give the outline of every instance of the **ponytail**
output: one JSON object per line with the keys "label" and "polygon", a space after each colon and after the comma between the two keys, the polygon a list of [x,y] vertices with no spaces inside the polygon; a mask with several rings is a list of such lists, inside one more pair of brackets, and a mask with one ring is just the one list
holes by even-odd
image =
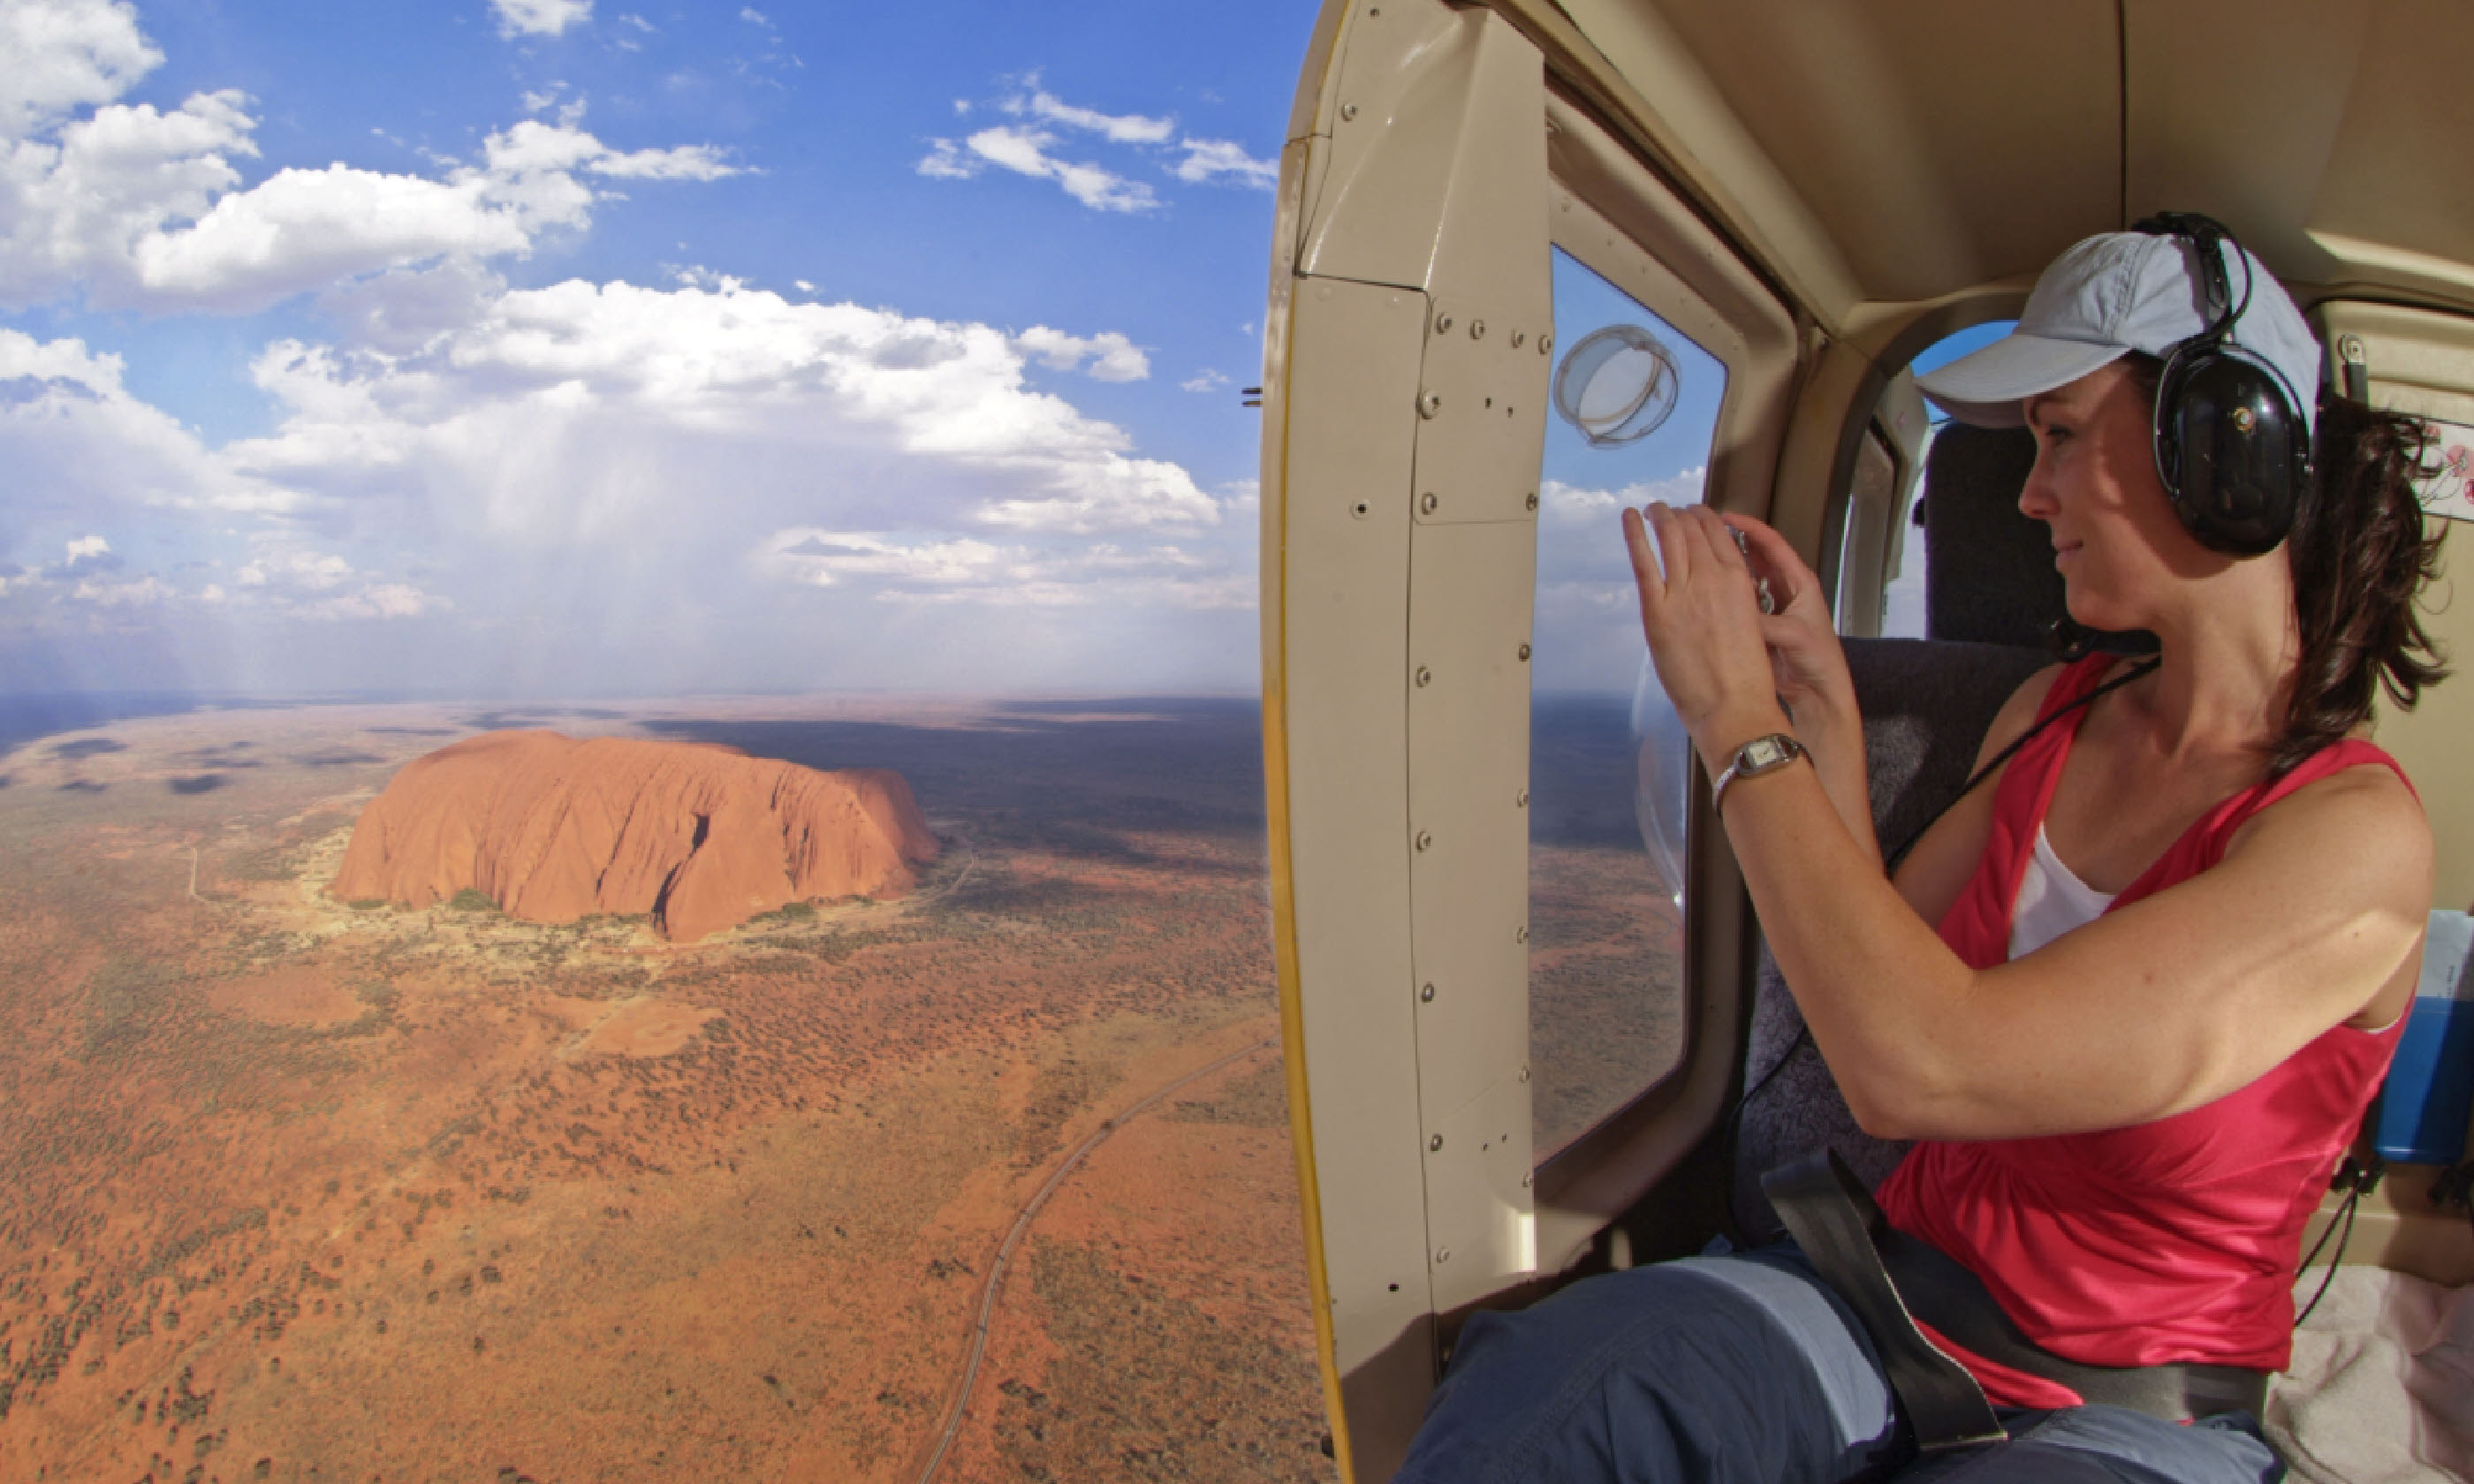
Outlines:
{"label": "ponytail", "polygon": [[2324,747],[2348,735],[2369,718],[2378,685],[2397,709],[2412,709],[2423,689],[2447,677],[2444,657],[2427,631],[2416,599],[2421,586],[2437,574],[2441,535],[2425,520],[2414,483],[2430,474],[2431,429],[2421,420],[2329,394],[2321,398],[2316,434],[2316,478],[2299,505],[2286,550],[2295,594],[2301,647],[2283,731],[2268,748],[2272,774],[2280,777]]}

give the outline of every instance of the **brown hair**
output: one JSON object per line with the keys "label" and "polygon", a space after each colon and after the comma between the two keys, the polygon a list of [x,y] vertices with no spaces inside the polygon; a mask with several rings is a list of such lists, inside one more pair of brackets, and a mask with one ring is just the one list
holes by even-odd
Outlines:
{"label": "brown hair", "polygon": [[[2425,627],[2416,601],[2421,586],[2436,575],[2442,534],[2428,528],[2413,482],[2438,471],[2429,461],[2432,430],[2419,419],[2376,408],[2328,392],[2319,398],[2313,478],[2297,504],[2293,526],[2283,546],[2292,578],[2301,644],[2283,730],[2267,748],[2272,777],[2282,776],[2325,747],[2350,734],[2370,716],[2377,685],[2399,709],[2412,709],[2423,690],[2448,677],[2444,657]],[[2164,366],[2158,359],[2134,352],[2125,358],[2137,386],[2152,401]]]}
{"label": "brown hair", "polygon": [[2375,408],[2330,393],[2321,396],[2316,443],[2316,476],[2299,507],[2285,550],[2292,575],[2302,647],[2283,733],[2270,748],[2273,773],[2283,775],[2323,747],[2347,735],[2370,716],[2376,683],[2398,709],[2412,709],[2423,689],[2446,678],[2445,658],[2426,629],[2416,600],[2422,585],[2436,576],[2442,534],[2426,522],[2414,482],[2438,471],[2429,461],[2432,431],[2422,419]]}

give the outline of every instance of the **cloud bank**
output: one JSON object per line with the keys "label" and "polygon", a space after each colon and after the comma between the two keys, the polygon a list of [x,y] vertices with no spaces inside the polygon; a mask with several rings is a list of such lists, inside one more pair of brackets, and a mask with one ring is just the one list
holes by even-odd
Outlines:
{"label": "cloud bank", "polygon": [[[0,689],[198,684],[234,688],[635,693],[737,687],[1116,684],[1175,687],[1249,673],[1254,583],[1251,490],[1212,490],[1073,401],[1072,389],[1149,379],[1150,353],[1120,329],[1003,326],[783,295],[701,269],[651,284],[576,278],[518,288],[500,272],[558,233],[589,233],[596,205],[617,184],[692,189],[746,168],[705,145],[619,150],[582,128],[583,102],[557,85],[526,96],[531,117],[487,131],[470,156],[424,177],[336,164],[245,179],[257,104],[234,91],[197,92],[168,110],[124,99],[163,60],[120,0],[20,0],[0,21],[0,307],[48,306],[55,325],[95,309],[235,316],[295,301],[246,365],[272,416],[255,435],[215,443],[133,391],[126,364],[85,333],[0,325],[0,463],[12,475],[0,512]],[[1168,151],[1171,122],[1084,110],[1033,91],[1005,129]],[[511,35],[553,36],[591,19],[586,4],[500,2],[495,12]],[[1199,627],[1160,622],[1169,614],[1224,615]]]}

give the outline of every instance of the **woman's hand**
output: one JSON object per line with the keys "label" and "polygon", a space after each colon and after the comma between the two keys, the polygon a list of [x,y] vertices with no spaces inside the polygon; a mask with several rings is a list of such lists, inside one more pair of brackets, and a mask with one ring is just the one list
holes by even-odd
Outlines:
{"label": "woman's hand", "polygon": [[1623,527],[1639,591],[1643,628],[1661,684],[1713,775],[1724,767],[1724,755],[1753,737],[1785,727],[1752,572],[1720,515],[1705,507],[1650,506],[1646,526],[1640,512],[1625,510]]}
{"label": "woman's hand", "polygon": [[1769,653],[1775,689],[1801,732],[1855,716],[1853,684],[1820,582],[1783,537],[1762,522],[1748,516],[1729,515],[1719,518],[1744,537],[1753,574],[1767,585],[1775,611],[1761,620],[1761,634]]}

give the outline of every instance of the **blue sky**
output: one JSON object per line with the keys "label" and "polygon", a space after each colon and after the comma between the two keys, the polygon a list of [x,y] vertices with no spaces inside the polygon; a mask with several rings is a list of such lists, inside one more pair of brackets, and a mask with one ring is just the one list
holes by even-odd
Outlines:
{"label": "blue sky", "polygon": [[614,6],[606,0],[492,0],[437,8],[15,0],[0,5],[0,461],[15,471],[0,494],[0,690],[176,687],[280,693],[646,694],[736,689],[1249,689],[1255,683],[1253,421],[1235,390],[1257,379],[1270,183],[1314,6]]}

